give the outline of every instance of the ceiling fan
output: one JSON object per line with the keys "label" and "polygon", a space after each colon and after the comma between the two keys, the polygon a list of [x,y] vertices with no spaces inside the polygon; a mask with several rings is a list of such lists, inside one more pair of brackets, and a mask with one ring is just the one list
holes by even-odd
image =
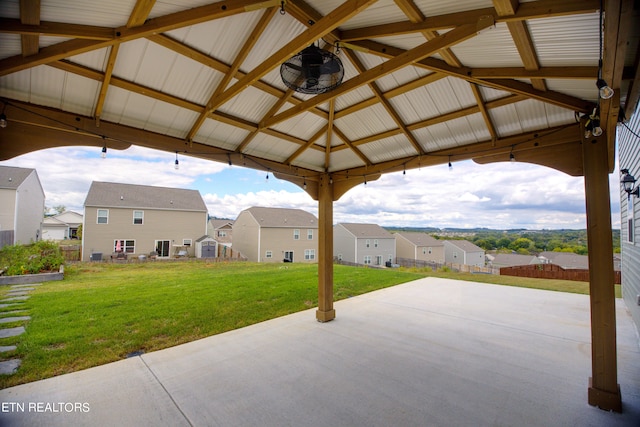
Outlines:
{"label": "ceiling fan", "polygon": [[312,44],[282,64],[280,68],[280,73],[284,84],[291,89],[304,94],[318,94],[330,91],[338,87],[342,82],[344,75],[344,68],[342,63],[338,57],[331,52],[322,49]]}

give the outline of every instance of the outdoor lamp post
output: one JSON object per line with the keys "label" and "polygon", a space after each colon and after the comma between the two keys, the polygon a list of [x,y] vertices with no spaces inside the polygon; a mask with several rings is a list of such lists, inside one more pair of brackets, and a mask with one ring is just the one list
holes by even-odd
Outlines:
{"label": "outdoor lamp post", "polygon": [[636,182],[635,177],[629,173],[628,169],[622,169],[621,172],[623,175],[621,182],[625,191],[629,197],[633,195],[640,198],[640,186],[637,186],[634,190],[634,186]]}

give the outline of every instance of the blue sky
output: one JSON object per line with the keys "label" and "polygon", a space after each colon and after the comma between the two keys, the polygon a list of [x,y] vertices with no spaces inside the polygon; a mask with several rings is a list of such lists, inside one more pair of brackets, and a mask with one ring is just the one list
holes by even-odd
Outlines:
{"label": "blue sky", "polygon": [[[545,167],[515,162],[478,165],[471,161],[454,163],[451,172],[447,164],[385,175],[378,180],[357,186],[345,194],[334,206],[334,222],[360,222],[375,223],[385,226],[425,227],[482,227],[498,229],[520,228],[535,229],[586,229],[584,180]],[[175,154],[136,147],[121,151],[110,149],[106,159],[100,157],[100,148],[88,147],[45,149],[5,161],[1,165],[36,168],[45,192],[47,207],[60,205],[81,213],[88,188],[92,180],[195,189],[199,190],[212,216],[235,218],[241,210],[254,206],[300,208],[317,215],[317,203],[300,188],[290,183],[276,179],[271,173],[266,181],[266,172],[179,155],[180,169],[174,170]],[[613,228],[620,228],[619,177],[617,167],[610,179]]]}

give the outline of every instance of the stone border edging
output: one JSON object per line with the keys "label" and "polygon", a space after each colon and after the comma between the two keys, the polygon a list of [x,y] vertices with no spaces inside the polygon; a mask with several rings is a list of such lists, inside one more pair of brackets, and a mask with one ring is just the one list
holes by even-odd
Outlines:
{"label": "stone border edging", "polygon": [[64,265],[61,265],[58,273],[50,273],[30,274],[26,275],[6,276],[0,276],[0,285],[27,284],[44,282],[49,281],[58,281],[63,280],[64,276]]}

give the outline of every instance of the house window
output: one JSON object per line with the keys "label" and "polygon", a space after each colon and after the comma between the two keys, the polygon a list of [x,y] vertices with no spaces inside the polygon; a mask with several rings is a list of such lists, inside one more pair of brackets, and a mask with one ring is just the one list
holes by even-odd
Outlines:
{"label": "house window", "polygon": [[98,209],[97,212],[97,223],[100,224],[108,224],[108,216],[109,210],[107,209]]}
{"label": "house window", "polygon": [[219,230],[217,233],[218,237],[226,237],[226,231]]}
{"label": "house window", "polygon": [[183,239],[183,246],[190,247],[192,244],[192,239]]}
{"label": "house window", "polygon": [[144,212],[142,211],[133,211],[133,224],[142,225],[143,223]]}
{"label": "house window", "polygon": [[424,254],[428,253],[427,252],[427,249],[423,247],[422,252]]}
{"label": "house window", "polygon": [[338,260],[341,261],[343,260],[343,256],[340,252],[338,255]]}
{"label": "house window", "polygon": [[315,260],[315,250],[313,249],[306,249],[304,252],[305,261],[306,260]]}
{"label": "house window", "polygon": [[367,255],[368,256],[364,256],[364,264],[366,265],[370,265],[371,263],[371,256]]}
{"label": "house window", "polygon": [[307,232],[307,239],[309,240],[313,240],[313,229],[308,229]]}
{"label": "house window", "polygon": [[365,243],[365,245],[368,249],[370,246],[370,241],[368,238]]}
{"label": "house window", "polygon": [[432,249],[430,246],[428,249],[428,253],[431,254],[432,253]]}
{"label": "house window", "polygon": [[375,239],[374,242],[374,247],[377,248],[379,243],[377,239]]}
{"label": "house window", "polygon": [[294,229],[293,236],[294,240],[299,240],[300,238],[300,230],[298,229]]}
{"label": "house window", "polygon": [[135,253],[135,240],[117,239],[114,242],[114,247],[113,252]]}
{"label": "house window", "polygon": [[272,250],[271,252],[270,250],[265,252],[265,258],[268,258],[269,259],[273,257]]}

